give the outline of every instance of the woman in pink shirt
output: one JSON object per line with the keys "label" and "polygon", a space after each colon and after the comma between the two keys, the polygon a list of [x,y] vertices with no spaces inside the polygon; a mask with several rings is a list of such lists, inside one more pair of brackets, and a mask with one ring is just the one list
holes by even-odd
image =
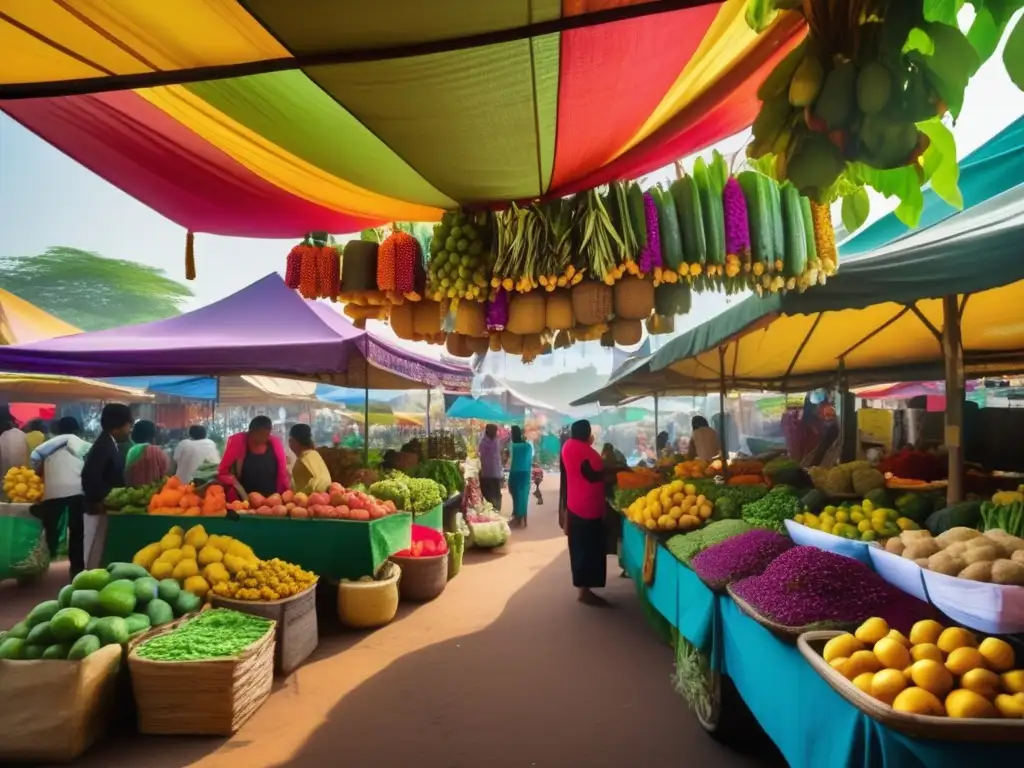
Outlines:
{"label": "woman in pink shirt", "polygon": [[561,450],[561,471],[566,494],[565,530],[568,540],[573,583],[578,590],[578,600],[588,605],[605,606],[608,602],[591,590],[605,586],[607,563],[604,521],[605,497],[602,458],[592,446],[593,439],[590,423],[584,419],[572,424],[570,435]]}
{"label": "woman in pink shirt", "polygon": [[235,434],[228,439],[219,468],[219,482],[227,488],[234,488],[240,499],[245,499],[249,493],[258,493],[264,496],[283,493],[291,488],[290,472],[282,441],[272,434],[273,423],[268,416],[257,416],[251,421],[248,432]]}

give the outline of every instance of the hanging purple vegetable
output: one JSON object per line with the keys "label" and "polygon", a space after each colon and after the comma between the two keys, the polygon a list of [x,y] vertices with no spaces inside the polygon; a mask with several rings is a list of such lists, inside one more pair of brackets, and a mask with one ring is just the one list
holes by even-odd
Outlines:
{"label": "hanging purple vegetable", "polygon": [[725,229],[726,257],[726,276],[734,277],[742,271],[749,272],[751,268],[751,246],[747,206],[741,186],[735,178],[730,176],[723,190],[723,206]]}
{"label": "hanging purple vegetable", "polygon": [[640,253],[639,262],[640,273],[651,274],[655,269],[663,266],[661,254],[661,250],[657,209],[651,193],[644,193],[644,209],[646,225],[646,244]]}
{"label": "hanging purple vegetable", "polygon": [[509,319],[509,298],[508,294],[504,288],[498,288],[487,305],[486,314],[487,331],[496,332],[503,331],[507,326]]}

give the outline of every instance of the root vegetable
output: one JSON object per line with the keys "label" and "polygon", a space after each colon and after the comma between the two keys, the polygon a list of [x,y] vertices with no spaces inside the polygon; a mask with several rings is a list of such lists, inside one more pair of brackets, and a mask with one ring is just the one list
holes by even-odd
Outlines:
{"label": "root vegetable", "polygon": [[912,540],[906,545],[903,553],[903,557],[914,560],[931,557],[941,549],[934,539],[921,537]]}
{"label": "root vegetable", "polygon": [[982,561],[980,562],[975,562],[969,565],[957,575],[960,578],[988,583],[992,581],[992,571],[993,561]]}
{"label": "root vegetable", "polygon": [[991,579],[993,583],[999,584],[1024,586],[1024,564],[1019,563],[1008,559],[999,559],[992,564],[991,573]]}
{"label": "root vegetable", "polygon": [[964,569],[965,565],[961,559],[954,558],[944,551],[940,551],[933,555],[927,559],[927,566],[928,570],[950,576],[957,576]]}
{"label": "root vegetable", "polygon": [[982,535],[979,531],[962,526],[958,526],[950,529],[935,538],[941,548],[944,548],[953,543],[961,541],[968,541]]}
{"label": "root vegetable", "polygon": [[963,559],[968,566],[978,563],[989,562],[999,559],[1002,555],[998,547],[990,543],[985,544],[971,548],[969,546],[964,554]]}
{"label": "root vegetable", "polygon": [[888,552],[898,555],[902,555],[906,545],[899,537],[892,537],[886,541],[885,548]]}

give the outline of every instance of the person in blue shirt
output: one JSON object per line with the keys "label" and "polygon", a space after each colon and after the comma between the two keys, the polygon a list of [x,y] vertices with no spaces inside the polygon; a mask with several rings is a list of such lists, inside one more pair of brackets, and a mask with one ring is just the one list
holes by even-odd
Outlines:
{"label": "person in blue shirt", "polygon": [[513,503],[513,511],[512,524],[516,527],[525,527],[527,523],[527,517],[529,502],[533,463],[533,446],[525,440],[521,428],[515,424],[511,429],[510,461],[509,474],[509,490]]}

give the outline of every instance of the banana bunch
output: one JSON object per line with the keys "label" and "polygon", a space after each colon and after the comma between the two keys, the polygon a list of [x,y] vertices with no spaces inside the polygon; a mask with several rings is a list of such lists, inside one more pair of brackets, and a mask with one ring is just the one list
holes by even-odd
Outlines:
{"label": "banana bunch", "polygon": [[[970,45],[958,28],[924,20],[920,0],[804,0],[800,6],[810,28],[807,38],[776,66],[757,91],[762,106],[753,126],[753,139],[747,150],[749,158],[775,157],[775,178],[790,181],[802,194],[820,202],[831,202],[836,196],[835,185],[850,164],[859,162],[881,171],[918,164],[930,141],[916,124],[944,114],[948,109],[933,84],[972,68]],[[934,51],[927,56],[910,44],[912,29],[923,34]]]}

